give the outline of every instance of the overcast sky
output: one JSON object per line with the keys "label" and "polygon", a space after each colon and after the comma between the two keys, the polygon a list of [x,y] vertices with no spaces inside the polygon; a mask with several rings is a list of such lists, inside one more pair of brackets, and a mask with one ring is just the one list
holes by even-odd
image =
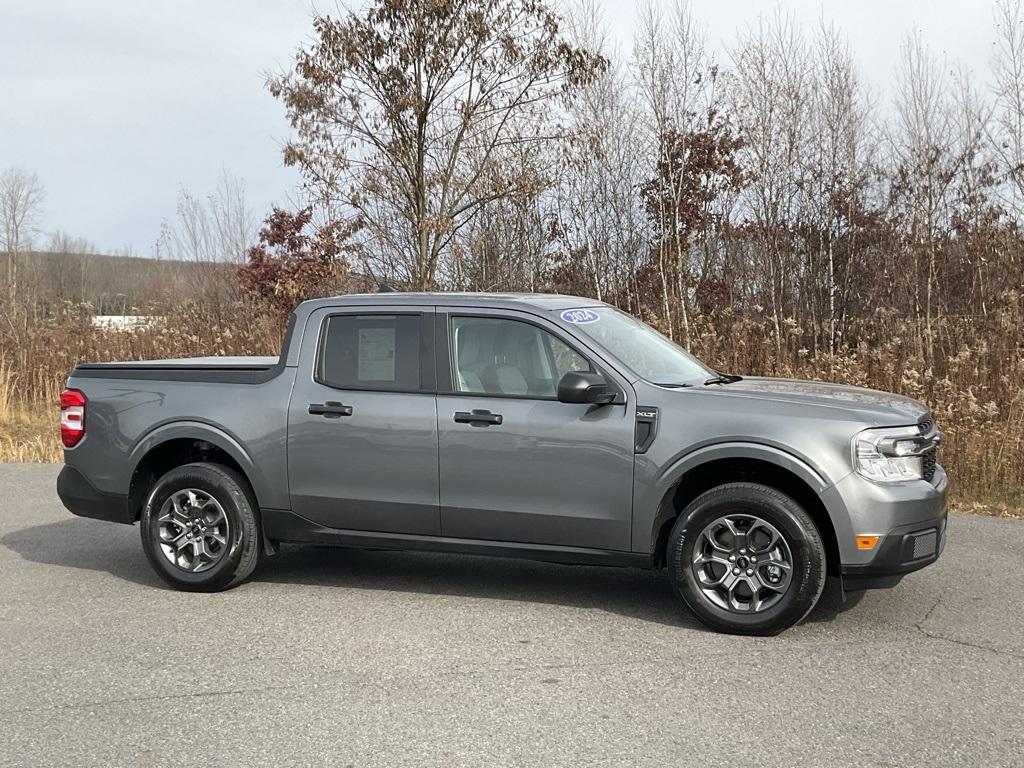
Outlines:
{"label": "overcast sky", "polygon": [[[203,197],[215,189],[220,169],[244,180],[249,204],[261,219],[274,202],[283,203],[298,181],[297,173],[281,164],[280,143],[289,134],[282,107],[265,91],[263,72],[287,67],[294,49],[310,37],[311,0],[0,0],[0,170],[15,165],[38,174],[47,191],[42,225],[47,232],[59,229],[92,242],[103,252],[130,247],[137,255],[151,256],[163,220],[172,219],[181,188]],[[848,35],[866,78],[882,95],[888,91],[899,48],[909,30],[918,27],[930,49],[970,68],[985,83],[994,34],[991,0],[784,0],[777,4],[794,15],[810,32],[823,17]],[[774,13],[775,4],[761,0],[690,0],[696,17],[706,25],[712,42],[726,47],[762,13]],[[635,12],[633,0],[600,0],[609,26],[629,51]],[[333,0],[316,0],[321,11],[334,8]]]}

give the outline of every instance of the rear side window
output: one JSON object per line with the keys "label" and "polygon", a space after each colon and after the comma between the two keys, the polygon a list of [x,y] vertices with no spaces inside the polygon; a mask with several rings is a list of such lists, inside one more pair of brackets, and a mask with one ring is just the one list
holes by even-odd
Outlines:
{"label": "rear side window", "polygon": [[422,320],[420,315],[337,315],[329,318],[325,324],[320,346],[315,378],[321,384],[342,389],[398,391],[416,391],[421,389],[421,330]]}

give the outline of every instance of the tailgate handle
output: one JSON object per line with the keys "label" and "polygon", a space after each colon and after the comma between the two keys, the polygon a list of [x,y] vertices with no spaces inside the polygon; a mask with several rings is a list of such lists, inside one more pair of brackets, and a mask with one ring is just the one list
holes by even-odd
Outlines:
{"label": "tailgate handle", "polygon": [[471,412],[456,412],[453,420],[457,423],[466,423],[477,426],[498,425],[502,424],[503,418],[501,414],[494,414],[487,410],[474,410]]}
{"label": "tailgate handle", "polygon": [[322,404],[310,404],[308,408],[308,413],[312,415],[321,415],[326,418],[339,418],[342,416],[351,416],[353,412],[352,406],[348,406],[336,401],[328,401]]}

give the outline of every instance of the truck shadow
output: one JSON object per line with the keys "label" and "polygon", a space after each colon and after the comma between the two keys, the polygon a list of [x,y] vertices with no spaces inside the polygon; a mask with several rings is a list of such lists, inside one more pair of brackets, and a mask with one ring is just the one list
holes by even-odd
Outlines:
{"label": "truck shadow", "polygon": [[[665,570],[569,565],[516,559],[430,553],[339,548],[308,545],[285,545],[279,553],[261,563],[254,575],[253,582],[313,585],[556,604],[577,608],[606,610],[623,616],[682,628],[712,632],[692,616],[676,599]],[[838,581],[829,578],[819,602],[806,621],[810,623],[832,622],[859,603],[864,592],[848,594],[844,600]]]}
{"label": "truck shadow", "polygon": [[[571,608],[601,610],[630,618],[699,631],[709,631],[678,603],[665,572],[625,568],[567,565],[513,559],[413,552],[369,550],[286,544],[277,555],[262,560],[252,578],[250,589],[264,583],[319,586],[561,605]],[[0,545],[34,563],[108,573],[119,579],[148,588],[169,589],[154,573],[142,550],[137,527],[118,526],[75,518],[14,531],[0,538]],[[827,589],[809,622],[832,621],[851,605],[843,603],[837,589]]]}
{"label": "truck shadow", "polygon": [[279,554],[262,562],[253,577],[254,582],[311,585],[560,605],[572,608],[601,610],[640,620],[703,631],[703,626],[679,605],[664,571],[649,571],[625,568],[567,565],[518,559],[415,552],[369,550],[299,545],[286,545]]}
{"label": "truck shadow", "polygon": [[73,518],[14,531],[0,538],[0,544],[30,562],[108,573],[122,580],[149,587],[161,586],[162,582],[153,571],[141,547],[138,528],[99,522],[78,518]]}

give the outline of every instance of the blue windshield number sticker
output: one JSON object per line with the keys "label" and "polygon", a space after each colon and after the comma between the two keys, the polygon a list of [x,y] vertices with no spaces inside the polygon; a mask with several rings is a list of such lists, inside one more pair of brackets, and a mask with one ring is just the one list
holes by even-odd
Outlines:
{"label": "blue windshield number sticker", "polygon": [[598,313],[587,309],[570,309],[562,312],[560,316],[564,321],[575,324],[585,324],[595,322],[600,319]]}

